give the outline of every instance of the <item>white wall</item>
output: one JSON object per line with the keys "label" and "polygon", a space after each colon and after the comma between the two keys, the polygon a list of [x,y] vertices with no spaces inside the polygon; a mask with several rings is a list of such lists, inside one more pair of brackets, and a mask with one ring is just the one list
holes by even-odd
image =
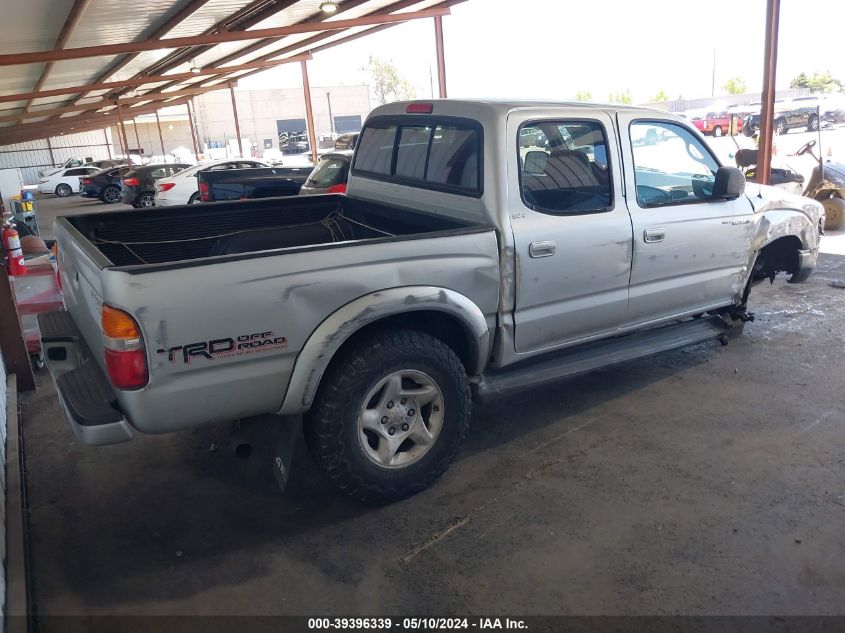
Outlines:
{"label": "white wall", "polygon": [[109,158],[111,138],[107,131],[98,130],[89,132],[61,135],[50,138],[49,142],[52,147],[53,162],[51,158],[47,140],[41,140],[4,146],[0,146],[0,168],[20,167],[25,184],[34,184],[38,178],[38,172],[53,165],[61,165],[68,159],[76,156],[89,157],[98,160]]}

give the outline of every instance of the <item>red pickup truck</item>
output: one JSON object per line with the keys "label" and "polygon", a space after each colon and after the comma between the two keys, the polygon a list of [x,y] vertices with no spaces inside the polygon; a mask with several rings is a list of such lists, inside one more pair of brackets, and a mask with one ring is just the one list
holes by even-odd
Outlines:
{"label": "red pickup truck", "polygon": [[[711,134],[716,137],[728,134],[730,129],[731,114],[725,111],[715,112],[708,112],[705,117],[697,117],[691,120],[696,128],[704,134]],[[741,133],[742,129],[742,120],[740,116],[735,116],[736,128],[735,133]]]}

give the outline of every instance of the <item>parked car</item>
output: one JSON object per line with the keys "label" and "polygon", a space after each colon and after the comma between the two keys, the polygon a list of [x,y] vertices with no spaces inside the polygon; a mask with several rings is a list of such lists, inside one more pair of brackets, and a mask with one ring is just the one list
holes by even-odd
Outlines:
{"label": "parked car", "polygon": [[274,197],[296,196],[312,170],[310,166],[300,167],[276,167],[229,170],[203,171],[197,175],[201,202],[212,202],[226,200],[239,200]]}
{"label": "parked car", "polygon": [[344,152],[333,152],[322,155],[319,160],[317,165],[308,176],[300,190],[298,195],[310,195],[328,193],[345,193],[353,151]]}
{"label": "parked car", "polygon": [[93,157],[72,157],[65,161],[65,163],[59,166],[48,167],[38,173],[40,177],[45,178],[67,169],[81,167],[93,161]]}
{"label": "parked car", "polygon": [[172,163],[168,164],[157,164],[141,166],[135,166],[123,175],[121,186],[122,201],[136,208],[155,206],[155,183],[158,179],[169,177],[191,166],[185,163]]}
{"label": "parked car", "polygon": [[[719,111],[710,111],[703,117],[696,118],[692,121],[696,128],[700,130],[703,134],[719,137],[730,133],[731,120],[733,116],[731,113],[725,110]],[[742,118],[735,117],[736,132],[742,132]]]}
{"label": "parked car", "polygon": [[[782,135],[793,129],[804,129],[809,132],[817,130],[820,124],[817,107],[817,100],[813,98],[800,98],[789,102],[776,102],[774,112],[773,127],[775,135]],[[743,121],[743,133],[747,136],[752,137],[759,131],[760,121],[760,112],[746,115]]]}
{"label": "parked car", "polygon": [[267,163],[261,161],[237,158],[239,159],[224,159],[187,168],[169,177],[160,179],[155,182],[155,206],[171,206],[197,203],[201,202],[197,175],[203,171],[214,171],[236,169],[246,169],[258,167],[270,167]]}
{"label": "parked car", "polygon": [[80,191],[80,177],[87,176],[98,171],[96,167],[89,167],[79,167],[67,168],[39,179],[37,183],[38,191],[43,194],[55,193],[58,197],[64,197],[69,196]]}
{"label": "parked car", "polygon": [[105,169],[103,168],[129,163],[124,159],[106,159],[94,161],[92,157],[74,157],[67,160],[62,166],[47,168],[38,173],[42,177],[46,177],[55,174],[64,169],[79,167],[94,167],[98,169]]}
{"label": "parked car", "polygon": [[[524,393],[528,388],[677,347],[737,334],[748,319],[747,302],[751,286],[783,272],[793,284],[807,279],[816,264],[823,217],[820,203],[760,185],[748,186],[738,168],[723,166],[689,123],[664,112],[629,107],[448,100],[394,103],[376,108],[364,126],[352,163],[347,194],[250,200],[140,213],[93,214],[59,217],[54,225],[61,271],[67,309],[39,317],[45,355],[63,410],[76,436],[87,444],[105,444],[267,413],[282,415],[283,434],[274,461],[279,477],[287,478],[292,448],[284,438],[295,438],[301,426],[313,457],[342,491],[368,503],[388,503],[426,489],[447,469],[468,432],[473,401]],[[650,147],[634,146],[628,133],[637,128],[663,128],[668,140]],[[550,147],[519,156],[523,128],[541,129]],[[199,177],[235,175],[236,171],[203,172]]]}
{"label": "parked car", "polygon": [[123,175],[130,171],[131,167],[123,165],[102,169],[91,174],[80,178],[80,195],[87,198],[98,199],[104,203],[111,204],[121,202],[121,183]]}
{"label": "parked car", "polygon": [[357,144],[359,137],[359,133],[346,133],[338,136],[335,142],[335,151],[339,151],[354,150]]}

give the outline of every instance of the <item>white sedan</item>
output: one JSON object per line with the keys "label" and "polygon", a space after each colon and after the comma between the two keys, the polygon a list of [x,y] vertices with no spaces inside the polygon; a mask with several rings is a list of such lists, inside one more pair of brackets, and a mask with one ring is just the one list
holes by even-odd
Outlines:
{"label": "white sedan", "polygon": [[234,169],[261,167],[271,167],[266,163],[258,160],[233,158],[234,159],[223,159],[206,163],[185,169],[168,178],[157,180],[155,184],[155,206],[170,206],[192,204],[201,202],[199,194],[197,174],[202,171],[209,170]]}
{"label": "white sedan", "polygon": [[62,169],[53,174],[40,178],[37,183],[38,191],[43,194],[55,193],[58,197],[65,197],[80,191],[80,179],[100,170],[98,167],[88,166]]}

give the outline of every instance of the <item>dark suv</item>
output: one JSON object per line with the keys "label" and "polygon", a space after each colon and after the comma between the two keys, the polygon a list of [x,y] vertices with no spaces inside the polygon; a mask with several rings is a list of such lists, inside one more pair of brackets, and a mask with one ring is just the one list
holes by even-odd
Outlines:
{"label": "dark suv", "polygon": [[[817,109],[818,100],[814,98],[799,98],[788,104],[776,104],[774,115],[773,128],[776,135],[784,134],[790,130],[802,128],[812,132],[817,130],[819,126],[819,119]],[[743,133],[750,137],[758,132],[760,124],[760,113],[746,115],[743,121]]]}
{"label": "dark suv", "polygon": [[177,163],[175,164],[157,164],[134,167],[123,175],[122,184],[122,201],[136,208],[155,206],[155,180],[169,177],[192,165]]}

